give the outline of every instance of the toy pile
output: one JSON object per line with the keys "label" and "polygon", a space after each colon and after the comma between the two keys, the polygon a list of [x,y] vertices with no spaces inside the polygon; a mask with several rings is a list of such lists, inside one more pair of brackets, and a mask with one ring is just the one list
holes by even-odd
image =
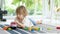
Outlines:
{"label": "toy pile", "polygon": [[[14,30],[18,28],[17,25],[17,23],[15,22],[10,22],[12,23],[8,26],[4,26],[3,29],[4,30]],[[22,28],[22,29],[30,31],[40,31],[40,28],[39,27],[31,26],[33,27],[28,27]]]}
{"label": "toy pile", "polygon": [[40,31],[40,28],[38,27],[33,26],[31,27],[25,27],[24,30],[35,31]]}
{"label": "toy pile", "polygon": [[10,22],[12,23],[8,26],[4,26],[3,29],[4,30],[10,30],[18,28],[17,27],[17,23],[15,22]]}

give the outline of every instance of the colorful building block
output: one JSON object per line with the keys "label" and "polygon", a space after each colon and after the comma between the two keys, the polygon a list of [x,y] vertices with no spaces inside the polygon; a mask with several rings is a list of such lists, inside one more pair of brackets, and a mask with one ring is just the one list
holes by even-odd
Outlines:
{"label": "colorful building block", "polygon": [[9,26],[5,26],[4,25],[3,30],[7,30]]}

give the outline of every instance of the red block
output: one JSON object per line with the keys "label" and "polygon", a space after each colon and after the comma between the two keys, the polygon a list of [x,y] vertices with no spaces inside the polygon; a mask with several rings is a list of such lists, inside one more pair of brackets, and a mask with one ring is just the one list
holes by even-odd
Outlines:
{"label": "red block", "polygon": [[10,26],[13,27],[17,27],[17,23],[15,22],[11,22]]}
{"label": "red block", "polygon": [[60,29],[60,27],[55,28],[58,29]]}

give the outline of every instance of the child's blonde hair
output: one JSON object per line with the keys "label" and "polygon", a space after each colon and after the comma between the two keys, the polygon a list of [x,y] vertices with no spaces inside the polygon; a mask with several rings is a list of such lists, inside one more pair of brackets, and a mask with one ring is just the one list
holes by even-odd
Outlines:
{"label": "child's blonde hair", "polygon": [[[26,8],[24,6],[20,6],[18,7],[17,7],[16,11],[16,15],[18,15],[23,14],[21,15],[26,16],[28,14]],[[21,13],[22,12],[24,13]]]}

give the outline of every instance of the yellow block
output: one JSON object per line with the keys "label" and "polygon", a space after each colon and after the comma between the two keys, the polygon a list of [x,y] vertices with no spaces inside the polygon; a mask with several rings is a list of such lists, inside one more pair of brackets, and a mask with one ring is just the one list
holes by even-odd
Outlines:
{"label": "yellow block", "polygon": [[38,30],[40,28],[36,27],[33,27],[34,30]]}
{"label": "yellow block", "polygon": [[32,27],[29,27],[28,30],[31,31],[32,29]]}

